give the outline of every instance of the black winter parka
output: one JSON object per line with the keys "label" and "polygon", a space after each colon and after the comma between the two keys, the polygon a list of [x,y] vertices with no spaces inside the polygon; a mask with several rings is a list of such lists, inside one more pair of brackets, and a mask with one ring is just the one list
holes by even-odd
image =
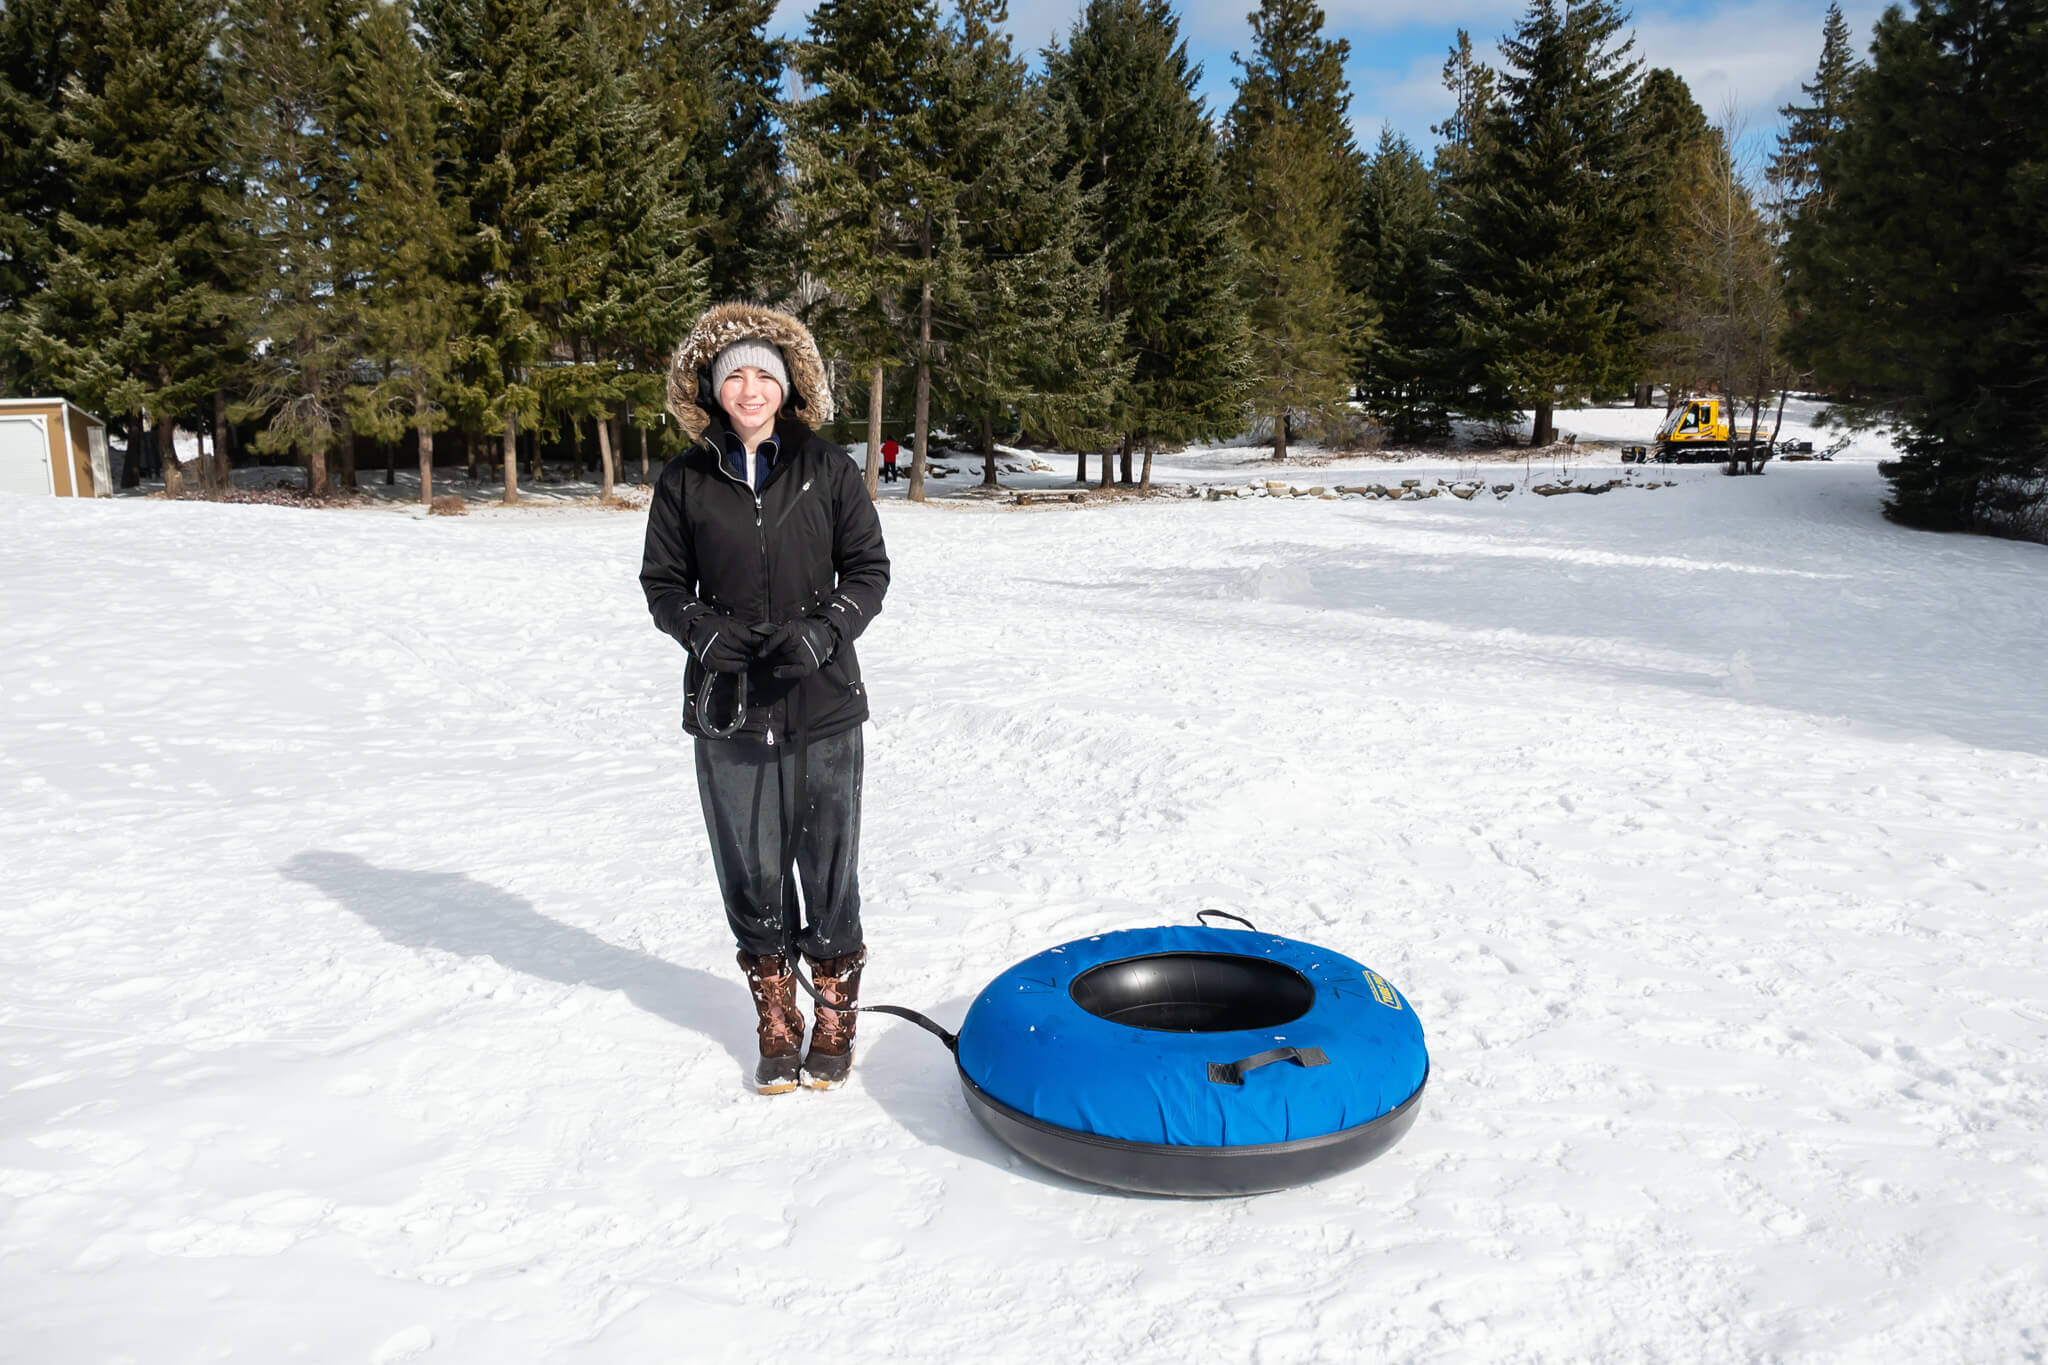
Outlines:
{"label": "black winter parka", "polygon": [[[768,667],[757,665],[747,673],[749,705],[739,734],[774,745],[785,744],[798,711],[808,739],[821,739],[860,725],[870,713],[853,643],[879,613],[891,576],[878,515],[855,465],[842,449],[818,436],[799,420],[784,417],[775,428],[780,453],[759,494],[729,472],[719,452],[725,433],[718,421],[683,455],[668,462],[657,482],[650,508],[640,580],[655,624],[688,648],[692,623],[714,611],[743,624],[772,628],[808,615],[828,621],[839,643],[824,668],[802,680],[775,679]],[[684,729],[703,738],[694,702],[706,674],[692,652],[685,671]],[[737,688],[720,676],[712,694],[713,724],[729,724]]]}

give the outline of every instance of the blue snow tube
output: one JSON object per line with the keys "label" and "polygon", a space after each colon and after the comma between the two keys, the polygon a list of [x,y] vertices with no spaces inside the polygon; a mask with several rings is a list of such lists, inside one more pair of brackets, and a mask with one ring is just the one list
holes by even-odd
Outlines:
{"label": "blue snow tube", "polygon": [[1397,990],[1361,964],[1323,947],[1270,934],[1199,927],[1162,927],[1108,933],[1048,949],[1003,972],[976,997],[958,1034],[956,1058],[968,1106],[999,1139],[1040,1164],[1090,1182],[1148,1193],[1215,1196],[1263,1192],[1305,1183],[1354,1167],[1390,1147],[1413,1123],[1429,1069],[1423,1034],[1414,1012]]}

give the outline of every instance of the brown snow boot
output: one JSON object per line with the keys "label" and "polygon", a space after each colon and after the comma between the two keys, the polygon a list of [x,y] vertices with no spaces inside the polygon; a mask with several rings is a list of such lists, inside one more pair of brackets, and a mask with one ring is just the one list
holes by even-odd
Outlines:
{"label": "brown snow boot", "polygon": [[780,1094],[794,1090],[799,1083],[800,1056],[806,1021],[796,1002],[796,979],[787,958],[781,954],[753,956],[741,951],[736,960],[745,975],[756,1010],[760,1057],[755,1074],[755,1087],[760,1094]]}
{"label": "brown snow boot", "polygon": [[850,1072],[857,1014],[849,1008],[857,1003],[860,978],[866,955],[864,948],[845,956],[822,960],[807,957],[819,999],[816,1026],[802,1063],[803,1083],[812,1088],[826,1090],[842,1087]]}

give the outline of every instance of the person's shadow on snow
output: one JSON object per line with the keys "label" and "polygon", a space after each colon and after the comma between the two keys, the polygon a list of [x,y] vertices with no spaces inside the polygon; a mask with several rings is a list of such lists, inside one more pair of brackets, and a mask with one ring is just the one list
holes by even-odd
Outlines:
{"label": "person's shadow on snow", "polygon": [[511,970],[568,985],[585,985],[622,992],[639,1009],[721,1043],[750,1072],[756,1058],[742,1043],[751,1044],[752,1005],[739,983],[607,942],[586,931],[546,918],[528,900],[462,874],[380,867],[351,854],[311,850],[294,856],[280,867],[282,875],[312,887],[364,920],[390,943],[413,949],[436,949],[461,956],[488,958]]}
{"label": "person's shadow on snow", "polygon": [[[637,1006],[658,1018],[718,1041],[750,1077],[755,1061],[751,1000],[738,982],[604,941],[587,931],[546,918],[527,900],[464,874],[381,867],[347,853],[308,850],[282,864],[281,875],[313,888],[357,916],[396,946],[492,960],[509,969],[550,981],[620,991]],[[856,1082],[914,1137],[963,1157],[1056,1188],[1112,1194],[1034,1165],[1008,1149],[975,1120],[960,1097],[952,1059],[921,1030],[882,1015],[863,1020]],[[964,1016],[967,997],[949,1001],[934,1012],[947,1020]]]}

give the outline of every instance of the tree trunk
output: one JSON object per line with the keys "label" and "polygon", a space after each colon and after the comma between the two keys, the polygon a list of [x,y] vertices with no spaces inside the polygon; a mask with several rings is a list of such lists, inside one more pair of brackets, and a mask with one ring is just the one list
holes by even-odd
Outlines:
{"label": "tree trunk", "polygon": [[175,427],[174,422],[168,415],[159,417],[157,425],[157,441],[166,497],[183,498],[186,492],[181,466],[176,454],[174,439]]}
{"label": "tree trunk", "polygon": [[537,484],[544,482],[545,472],[539,428],[526,432],[526,438],[530,445],[532,456],[531,479]]}
{"label": "tree trunk", "polygon": [[601,498],[608,502],[614,497],[614,467],[613,450],[608,425],[609,418],[600,415],[595,420],[601,467]]}
{"label": "tree trunk", "polygon": [[929,265],[932,258],[932,214],[927,210],[922,227],[922,250],[926,269],[920,292],[920,315],[915,404],[915,434],[911,478],[907,495],[911,501],[923,502],[928,453],[931,367],[930,361],[932,294]]}
{"label": "tree trunk", "polygon": [[1548,446],[1555,438],[1552,403],[1540,402],[1535,405],[1531,447],[1537,449]]}
{"label": "tree trunk", "polygon": [[1087,465],[1088,453],[1084,450],[1077,452],[1077,470],[1075,480],[1077,484],[1085,485],[1088,481],[1087,472]]}
{"label": "tree trunk", "polygon": [[1273,460],[1282,461],[1288,458],[1288,422],[1285,412],[1275,415],[1273,434]]}
{"label": "tree trunk", "polygon": [[329,494],[326,450],[316,445],[305,451],[304,462],[307,490],[311,496],[323,498]]}
{"label": "tree trunk", "polygon": [[434,444],[432,428],[422,419],[416,432],[421,491],[421,506],[429,506],[433,498],[433,458]]}
{"label": "tree trunk", "polygon": [[980,418],[982,451],[984,456],[984,470],[983,487],[993,489],[999,487],[997,476],[995,446],[992,429],[992,420],[988,412],[984,411]]}
{"label": "tree trunk", "polygon": [[1143,442],[1143,472],[1140,487],[1140,492],[1149,494],[1152,487],[1154,444],[1149,434]]}
{"label": "tree trunk", "polygon": [[1121,451],[1120,462],[1120,481],[1123,486],[1130,487],[1133,483],[1133,456],[1132,441],[1126,440]]}
{"label": "tree trunk", "polygon": [[482,431],[464,429],[464,452],[466,459],[466,478],[473,483],[479,480],[478,454],[482,443]]}
{"label": "tree trunk", "polygon": [[232,465],[229,441],[229,429],[226,414],[226,398],[224,389],[217,388],[212,396],[213,461],[212,476],[215,489],[222,495],[232,491]]}
{"label": "tree trunk", "polygon": [[1774,451],[1780,436],[1787,396],[1787,389],[1781,388],[1779,394],[1779,401],[1770,440],[1770,449]]}
{"label": "tree trunk", "polygon": [[873,368],[870,380],[867,426],[867,442],[864,464],[864,477],[867,490],[872,502],[877,495],[881,454],[884,395],[884,368],[878,361]]}
{"label": "tree trunk", "polygon": [[140,482],[142,447],[142,436],[144,421],[142,410],[138,407],[130,417],[126,446],[118,485],[124,489],[137,488]]}
{"label": "tree trunk", "polygon": [[379,444],[383,447],[386,459],[386,485],[390,486],[395,484],[395,461],[396,441],[380,440]]}
{"label": "tree trunk", "polygon": [[1647,380],[1635,386],[1633,398],[1633,406],[1638,409],[1647,409],[1651,404],[1654,384]]}
{"label": "tree trunk", "polygon": [[[1736,416],[1732,409],[1734,389],[1733,378],[1734,359],[1731,353],[1725,360],[1725,365],[1721,381],[1721,397],[1729,432],[1727,453],[1728,457],[1724,472],[1732,476],[1741,472],[1735,433]],[[1732,273],[1731,282],[1727,287],[1729,299],[1733,297]]]}
{"label": "tree trunk", "polygon": [[504,418],[502,446],[503,501],[508,504],[519,502],[518,479],[518,456],[517,443],[518,437],[516,416],[508,412]]}
{"label": "tree trunk", "polygon": [[[1113,481],[1116,451],[1105,451],[1101,457],[1101,469],[1098,487],[1104,490],[1111,488]],[[1122,438],[1120,449],[1129,450],[1130,438],[1128,434]]]}
{"label": "tree trunk", "polygon": [[[181,467],[176,454],[174,417],[167,411],[160,411],[158,415],[158,437],[159,455],[167,497],[182,498],[186,493]],[[159,365],[159,382],[166,390],[171,386],[171,376],[166,365]]]}
{"label": "tree trunk", "polygon": [[636,433],[640,460],[640,482],[644,485],[650,483],[650,435],[647,427],[636,422],[633,426]]}
{"label": "tree trunk", "polygon": [[358,488],[354,437],[351,426],[345,419],[339,426],[337,440],[342,488],[353,491]]}

